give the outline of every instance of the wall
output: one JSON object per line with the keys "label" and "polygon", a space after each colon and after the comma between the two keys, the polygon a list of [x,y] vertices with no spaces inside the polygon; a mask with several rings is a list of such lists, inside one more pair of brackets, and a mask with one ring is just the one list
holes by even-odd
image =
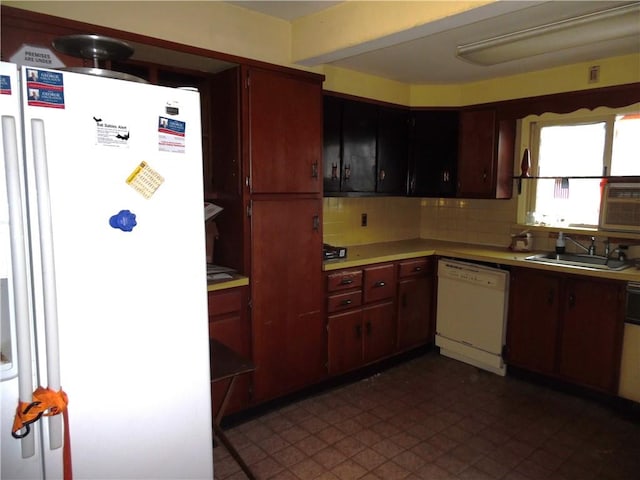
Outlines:
{"label": "wall", "polygon": [[260,60],[279,65],[290,65],[291,35],[291,26],[289,22],[245,9],[220,1],[131,1],[123,2],[101,1],[3,1],[2,4],[9,6],[135,33],[247,58]]}
{"label": "wall", "polygon": [[[420,238],[455,241],[498,246],[505,246],[509,245],[517,207],[517,197],[510,200],[484,200],[388,197],[329,197],[324,199],[323,209],[324,221],[324,242],[334,245],[345,246]],[[361,227],[361,216],[365,212],[368,218],[366,227]]]}
{"label": "wall", "polygon": [[[409,85],[328,65],[308,69],[292,62],[298,51],[323,53],[337,47],[339,39],[341,45],[356,44],[381,35],[380,28],[385,27],[387,34],[426,24],[430,21],[490,4],[494,1],[434,2],[377,2],[367,5],[362,2],[346,2],[318,14],[302,18],[292,23],[219,1],[198,2],[188,1],[175,2],[37,1],[2,1],[4,5],[132,32],[247,58],[324,73],[326,77],[325,89],[410,106],[457,106],[636,82],[640,82],[640,54],[628,55],[468,84],[446,85]],[[312,22],[325,15],[335,16],[337,11],[358,28],[348,28],[340,37],[327,34],[320,25],[312,28]],[[588,67],[594,64],[601,65],[601,81],[595,84],[587,84]],[[363,17],[365,11],[378,20],[369,22]]]}
{"label": "wall", "polygon": [[[335,197],[326,197],[323,203],[323,235],[325,243],[340,246],[348,246],[416,238],[420,237],[421,200],[415,198],[393,197],[359,197],[355,198]],[[363,212],[367,214],[367,227],[361,227],[361,216]]]}

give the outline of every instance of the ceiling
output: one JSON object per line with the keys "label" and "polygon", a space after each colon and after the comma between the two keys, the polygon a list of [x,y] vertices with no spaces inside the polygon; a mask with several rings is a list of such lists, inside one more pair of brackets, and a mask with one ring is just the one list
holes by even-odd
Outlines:
{"label": "ceiling", "polygon": [[[562,45],[555,51],[490,66],[483,66],[470,63],[456,57],[457,46],[602,10],[638,2],[561,0],[547,1],[503,0],[486,5],[405,31],[309,59],[302,59],[298,63],[305,66],[329,64],[411,84],[463,83],[522,73],[575,63],[594,61],[604,58],[640,52],[640,9],[637,10],[637,27],[632,35],[615,41],[599,42],[568,48]],[[333,7],[344,2],[326,1],[232,1],[235,5],[289,21]]]}

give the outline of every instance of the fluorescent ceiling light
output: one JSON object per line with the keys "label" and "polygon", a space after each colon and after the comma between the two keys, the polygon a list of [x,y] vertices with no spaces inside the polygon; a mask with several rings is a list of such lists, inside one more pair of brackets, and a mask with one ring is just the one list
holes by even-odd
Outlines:
{"label": "fluorescent ceiling light", "polygon": [[628,37],[635,37],[640,47],[640,2],[605,10],[515,32],[463,45],[457,46],[457,57],[479,65],[492,65],[559,50]]}

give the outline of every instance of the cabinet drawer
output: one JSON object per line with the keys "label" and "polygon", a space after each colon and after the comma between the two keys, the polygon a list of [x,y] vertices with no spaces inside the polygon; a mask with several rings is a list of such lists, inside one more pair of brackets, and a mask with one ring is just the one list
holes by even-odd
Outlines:
{"label": "cabinet drawer", "polygon": [[208,309],[209,317],[213,317],[222,315],[226,315],[231,313],[241,311],[242,299],[241,291],[238,289],[234,289],[228,291],[209,293],[208,298]]}
{"label": "cabinet drawer", "polygon": [[343,293],[332,295],[328,297],[328,306],[327,304],[328,313],[332,313],[361,305],[362,301],[362,292],[359,290],[356,291]]}
{"label": "cabinet drawer", "polygon": [[364,287],[363,292],[364,298],[364,302],[367,303],[393,297],[395,296],[395,269],[393,264],[389,264],[373,267],[369,267],[364,270]]}
{"label": "cabinet drawer", "polygon": [[400,278],[412,277],[413,276],[423,275],[430,272],[431,268],[431,263],[428,258],[420,258],[422,259],[409,260],[401,262],[400,261],[398,270]]}
{"label": "cabinet drawer", "polygon": [[329,274],[327,277],[327,290],[330,292],[350,289],[355,288],[360,288],[362,285],[362,270],[350,270]]}

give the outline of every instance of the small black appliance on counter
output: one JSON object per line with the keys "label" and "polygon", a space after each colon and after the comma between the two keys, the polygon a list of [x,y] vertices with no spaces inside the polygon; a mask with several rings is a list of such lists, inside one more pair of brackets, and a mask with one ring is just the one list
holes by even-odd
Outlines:
{"label": "small black appliance on counter", "polygon": [[323,259],[326,260],[346,258],[347,254],[347,247],[340,247],[332,246],[328,244],[323,244]]}

